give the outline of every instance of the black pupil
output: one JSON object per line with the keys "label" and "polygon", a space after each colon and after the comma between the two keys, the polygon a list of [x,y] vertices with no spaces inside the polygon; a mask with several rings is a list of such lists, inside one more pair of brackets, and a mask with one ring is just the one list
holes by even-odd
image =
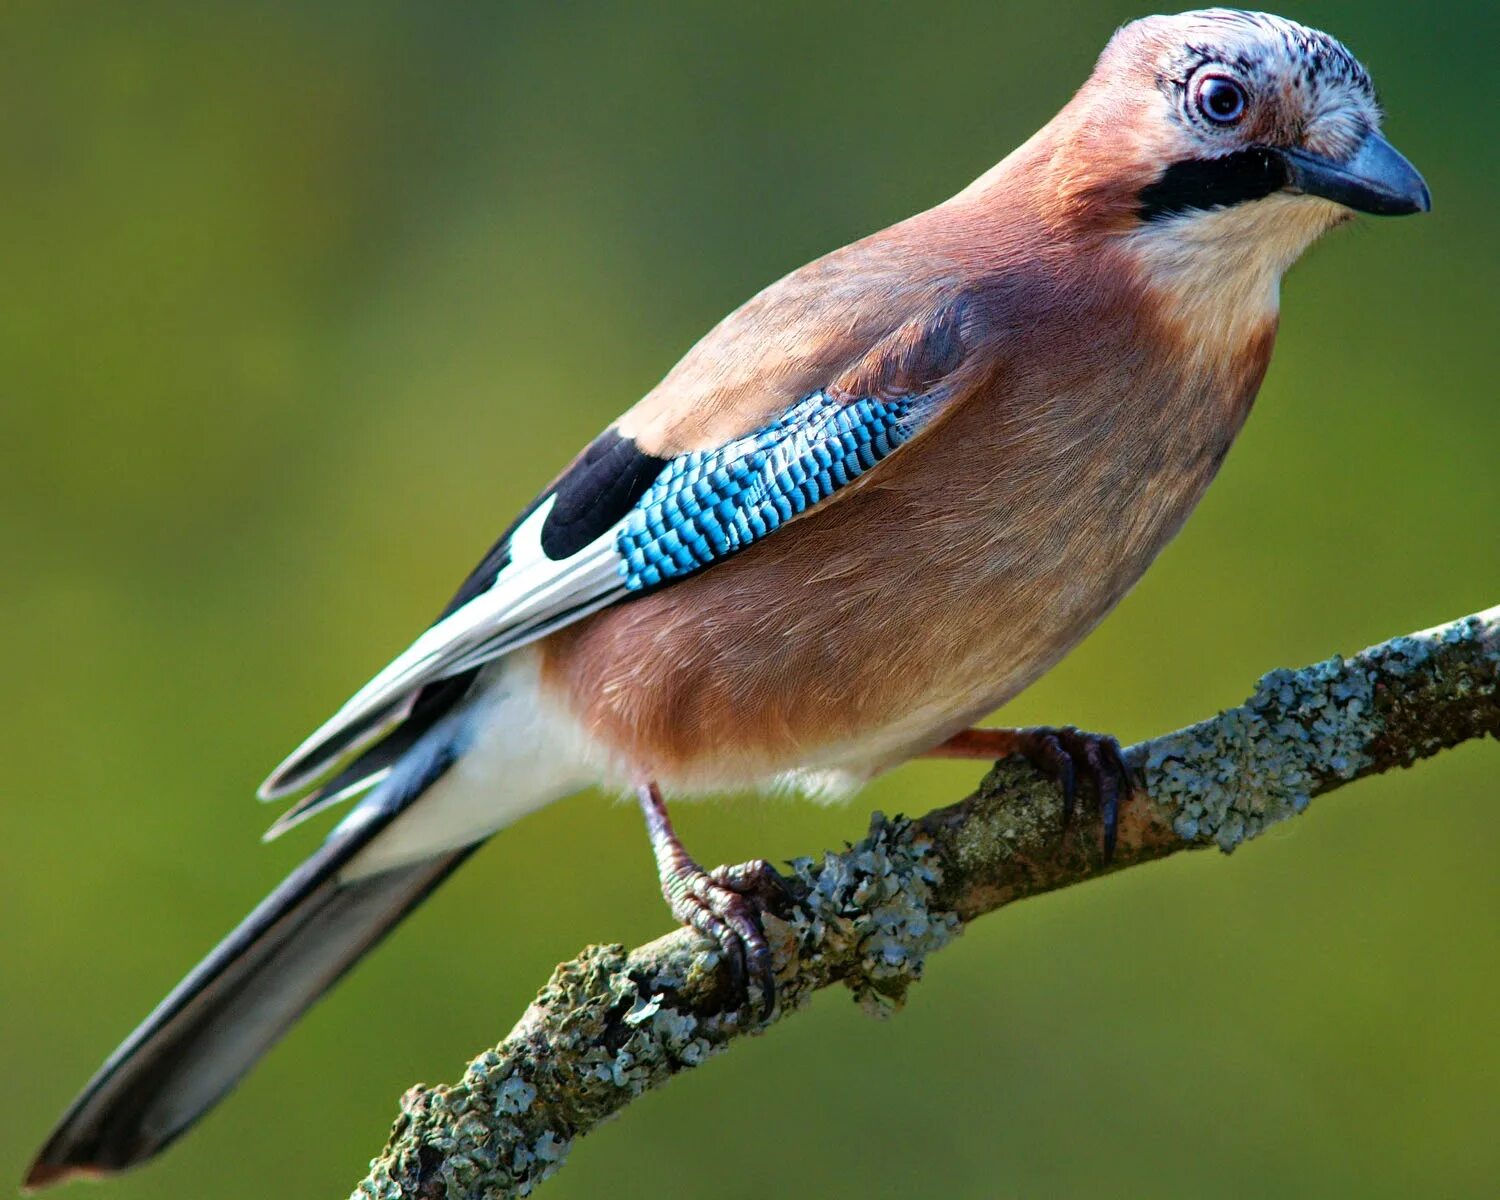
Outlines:
{"label": "black pupil", "polygon": [[1221,118],[1229,118],[1237,115],[1242,104],[1238,89],[1232,84],[1226,81],[1209,81],[1204,90],[1205,103],[1212,115]]}

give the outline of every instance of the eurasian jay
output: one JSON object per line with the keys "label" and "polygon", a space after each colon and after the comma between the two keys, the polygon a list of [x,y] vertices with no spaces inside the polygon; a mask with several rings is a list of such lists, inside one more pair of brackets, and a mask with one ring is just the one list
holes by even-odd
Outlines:
{"label": "eurasian jay", "polygon": [[157,1154],[211,1107],[332,983],[499,828],[589,785],[639,795],[672,913],[713,939],[748,995],[775,1002],[757,898],[775,875],[763,861],[704,872],[675,838],[662,796],[789,787],[839,795],[913,756],[1027,754],[1071,785],[1077,769],[1097,788],[1107,842],[1128,783],[1112,739],[1065,730],[977,730],[970,728],[1060,660],[1132,586],[1200,499],[1250,409],[1272,353],[1281,275],[1318,236],[1358,212],[1399,215],[1429,210],[1424,180],[1379,133],[1380,115],[1367,71],[1331,36],[1272,15],[1215,9],[1137,20],[1115,33],[1085,85],[1045,128],[949,201],[819,259],[766,288],[706,334],[652,391],[580,453],[494,545],[433,624],[281,764],[261,789],[263,798],[300,797],[270,835],[362,794],[317,850],[210,953],[111,1056],[63,1117],[28,1174],[29,1185],[123,1169]]}

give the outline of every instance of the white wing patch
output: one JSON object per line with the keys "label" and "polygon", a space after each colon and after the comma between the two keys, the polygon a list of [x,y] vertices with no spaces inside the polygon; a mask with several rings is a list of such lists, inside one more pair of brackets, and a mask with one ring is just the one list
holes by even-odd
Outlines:
{"label": "white wing patch", "polygon": [[510,561],[488,589],[424,632],[415,642],[365,685],[278,766],[258,792],[263,801],[278,799],[301,790],[326,773],[333,762],[377,741],[407,716],[416,693],[427,684],[462,673],[614,602],[625,592],[613,527],[568,559],[553,561],[541,550],[540,531],[556,499],[551,496],[517,528],[510,542]]}
{"label": "white wing patch", "polygon": [[[814,391],[764,428],[714,450],[689,452],[670,461],[627,504],[621,516],[573,554],[554,560],[543,549],[543,530],[559,501],[556,491],[517,526],[506,547],[509,559],[489,587],[426,631],[288,757],[259,789],[263,800],[280,798],[307,788],[342,760],[380,740],[411,715],[418,693],[429,685],[468,672],[622,599],[681,579],[749,546],[829,498],[921,431],[946,395],[942,388],[923,393],[846,401]],[[624,458],[632,471],[641,457],[630,442],[615,438],[592,464],[595,472],[618,466],[608,455]],[[287,814],[289,822],[324,806],[319,797]],[[603,496],[619,501],[617,478],[603,479]],[[585,477],[584,493],[601,482]],[[579,464],[590,466],[587,451]]]}

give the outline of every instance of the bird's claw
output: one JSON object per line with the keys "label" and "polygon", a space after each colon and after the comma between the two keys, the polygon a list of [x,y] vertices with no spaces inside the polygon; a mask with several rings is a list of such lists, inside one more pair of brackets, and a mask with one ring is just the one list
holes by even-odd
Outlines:
{"label": "bird's claw", "polygon": [[1119,743],[1113,736],[1082,731],[1072,726],[1038,727],[1018,731],[1020,742],[1017,752],[1029,762],[1058,783],[1063,791],[1065,827],[1071,823],[1075,808],[1079,770],[1092,782],[1098,799],[1101,822],[1104,860],[1111,861],[1116,847],[1120,806],[1133,792],[1133,783]]}
{"label": "bird's claw", "polygon": [[776,991],[773,958],[762,925],[762,914],[787,894],[782,878],[765,860],[753,860],[740,864],[718,867],[709,873],[695,867],[686,872],[672,902],[673,915],[717,943],[729,973],[731,986],[736,993],[744,993],[748,1002],[753,1002],[758,991],[762,1016],[768,1018],[775,1009]]}

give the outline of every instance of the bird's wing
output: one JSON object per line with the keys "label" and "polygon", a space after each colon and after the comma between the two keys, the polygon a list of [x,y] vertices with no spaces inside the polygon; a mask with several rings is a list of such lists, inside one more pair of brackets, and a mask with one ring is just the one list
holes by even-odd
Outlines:
{"label": "bird's wing", "polygon": [[897,326],[823,374],[821,385],[784,400],[767,417],[765,399],[742,407],[737,429],[722,409],[714,415],[715,444],[659,453],[672,438],[683,438],[681,420],[666,434],[655,392],[595,440],[541,496],[471,574],[438,621],[355,695],[281,764],[260,789],[269,800],[302,791],[359,749],[367,753],[283,817],[273,834],[378,777],[406,740],[397,730],[404,722],[420,733],[422,711],[464,690],[478,667],[601,609],[675,582],[739,552],[817,505],[825,504],[928,426],[957,390],[958,367],[964,359],[965,304],[952,301]]}

